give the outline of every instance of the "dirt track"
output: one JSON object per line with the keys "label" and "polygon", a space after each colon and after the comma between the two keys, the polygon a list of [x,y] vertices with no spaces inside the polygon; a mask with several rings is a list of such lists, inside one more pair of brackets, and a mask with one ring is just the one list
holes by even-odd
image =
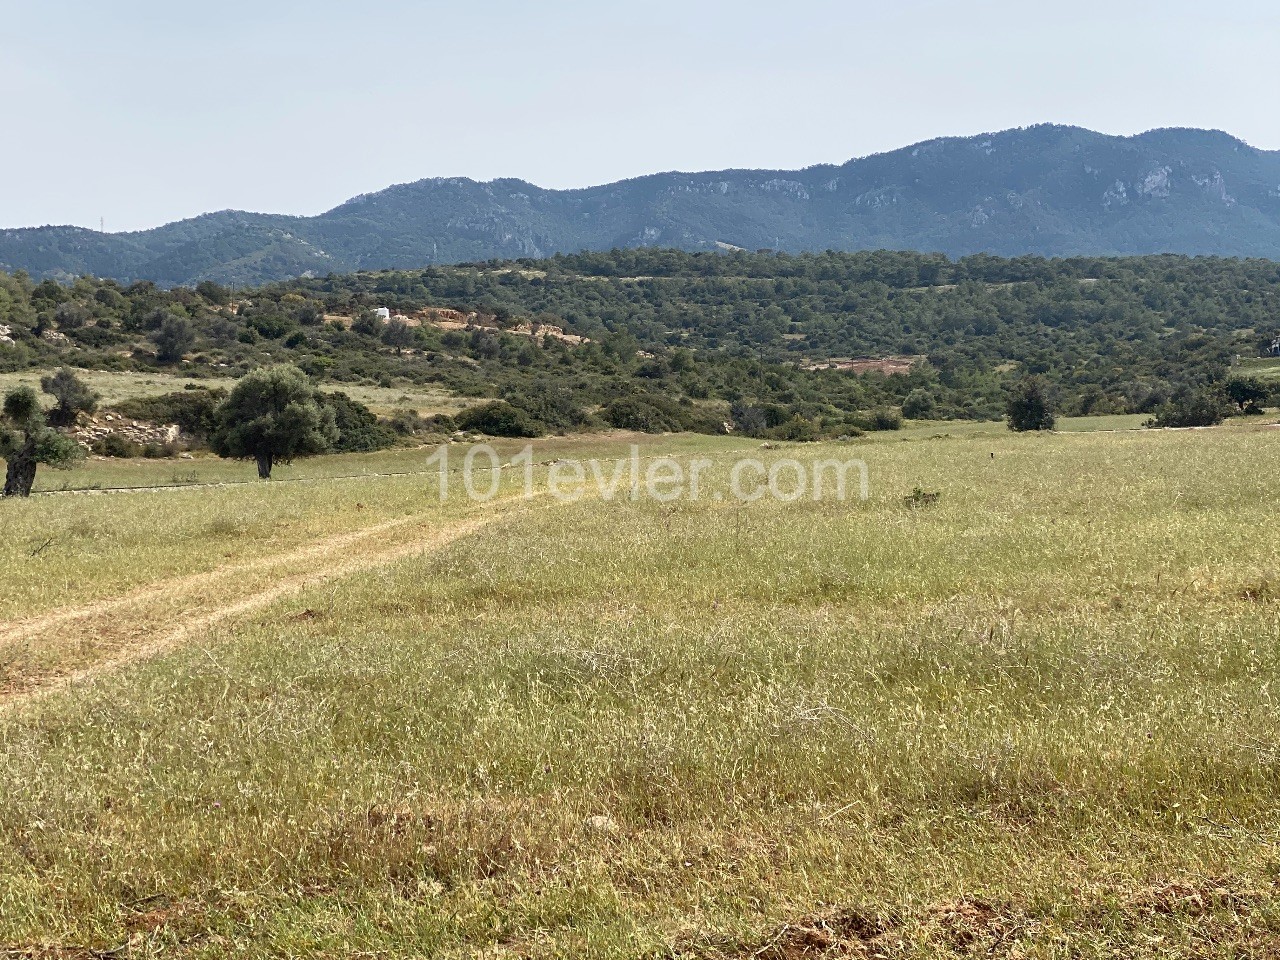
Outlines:
{"label": "dirt track", "polygon": [[173,648],[200,632],[259,610],[281,598],[316,585],[440,549],[521,509],[519,504],[492,507],[484,516],[441,524],[429,515],[418,515],[327,538],[290,551],[189,576],[159,581],[117,597],[62,609],[0,627],[0,661],[6,673],[0,684],[0,712],[24,704],[32,699]]}

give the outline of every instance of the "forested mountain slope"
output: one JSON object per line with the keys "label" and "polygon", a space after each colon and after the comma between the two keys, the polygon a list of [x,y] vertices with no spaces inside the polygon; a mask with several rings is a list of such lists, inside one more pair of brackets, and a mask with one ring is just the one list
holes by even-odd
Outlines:
{"label": "forested mountain slope", "polygon": [[105,234],[70,226],[0,231],[0,269],[63,279],[83,274],[177,285],[209,279],[238,286],[299,276],[638,247],[804,251],[888,249],[1046,256],[1176,253],[1280,258],[1280,154],[1253,148],[1221,132],[1164,129],[1132,137],[1112,137],[1073,127],[1041,126],[976,137],[942,139],[846,163],[797,171],[735,170],[693,174],[666,173],[586,189],[555,191],[513,179],[481,183],[461,178],[425,180],[358,197],[315,218],[222,212],[134,234]]}

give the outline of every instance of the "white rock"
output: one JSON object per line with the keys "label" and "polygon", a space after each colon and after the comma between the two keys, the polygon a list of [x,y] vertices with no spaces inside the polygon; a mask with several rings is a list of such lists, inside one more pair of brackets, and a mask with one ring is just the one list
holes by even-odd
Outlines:
{"label": "white rock", "polygon": [[587,832],[599,835],[613,836],[619,833],[619,828],[617,824],[611,817],[604,815],[597,815],[589,818],[584,822],[584,828]]}
{"label": "white rock", "polygon": [[1126,185],[1121,181],[1117,180],[1115,184],[1103,194],[1103,207],[1109,209],[1113,206],[1123,206],[1129,204],[1129,199]]}
{"label": "white rock", "polygon": [[1161,167],[1147,175],[1141,183],[1136,188],[1140,195],[1161,199],[1169,197],[1171,192],[1171,179],[1172,169],[1168,167]]}

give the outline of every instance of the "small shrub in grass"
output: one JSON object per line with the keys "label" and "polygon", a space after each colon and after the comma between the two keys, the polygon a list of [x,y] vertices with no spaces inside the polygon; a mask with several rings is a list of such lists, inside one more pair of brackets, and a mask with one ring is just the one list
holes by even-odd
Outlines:
{"label": "small shrub in grass", "polygon": [[941,492],[926,492],[921,487],[916,487],[911,494],[904,498],[904,503],[910,508],[915,509],[934,506],[940,501]]}
{"label": "small shrub in grass", "polygon": [[155,443],[153,442],[142,445],[141,454],[144,458],[151,459],[170,459],[176,457],[180,451],[176,444],[164,443]]}
{"label": "small shrub in grass", "polygon": [[459,429],[493,436],[504,437],[531,438],[539,434],[524,412],[503,401],[496,401],[467,409],[457,416],[456,422]]}
{"label": "small shrub in grass", "polygon": [[387,421],[388,427],[398,435],[406,437],[417,436],[420,432],[425,432],[426,420],[413,410],[401,409],[395,411]]}
{"label": "small shrub in grass", "polygon": [[92,450],[96,455],[111,458],[127,459],[141,456],[143,452],[142,446],[121,434],[113,432],[107,434],[92,444]]}
{"label": "small shrub in grass", "polygon": [[424,418],[415,411],[409,410],[397,410],[389,420],[387,425],[399,435],[409,437],[425,435],[446,436],[457,432],[458,426],[454,418],[445,414],[436,415]]}
{"label": "small shrub in grass", "polygon": [[821,432],[816,424],[812,421],[799,416],[796,416],[783,425],[768,432],[769,438],[797,442],[811,442],[821,439]]}
{"label": "small shrub in grass", "polygon": [[678,412],[667,408],[666,404],[655,398],[643,396],[631,396],[614,401],[601,409],[601,416],[610,426],[620,429],[649,433],[674,432],[680,430],[680,419]]}
{"label": "small shrub in grass", "polygon": [[1247,601],[1258,603],[1270,603],[1280,600],[1280,579],[1269,574],[1243,586],[1239,594],[1240,598]]}
{"label": "small shrub in grass", "polygon": [[860,429],[871,432],[894,431],[902,428],[902,417],[899,412],[890,408],[879,408],[854,418],[855,425]]}

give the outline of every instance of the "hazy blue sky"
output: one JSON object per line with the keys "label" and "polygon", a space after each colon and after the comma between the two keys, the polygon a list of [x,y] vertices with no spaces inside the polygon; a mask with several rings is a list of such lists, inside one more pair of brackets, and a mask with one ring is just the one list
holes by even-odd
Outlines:
{"label": "hazy blue sky", "polygon": [[661,170],[799,166],[845,160],[941,135],[971,134],[1046,121],[1077,124],[1116,134],[1174,125],[1223,128],[1262,148],[1280,149],[1280,12],[1273,1],[1035,2],[756,0],[473,2],[234,0],[0,0],[0,72],[5,134],[0,141],[0,227],[67,222],[122,231],[227,207],[289,213],[318,213],[357,193],[431,176],[518,177],[549,187],[583,186]]}

